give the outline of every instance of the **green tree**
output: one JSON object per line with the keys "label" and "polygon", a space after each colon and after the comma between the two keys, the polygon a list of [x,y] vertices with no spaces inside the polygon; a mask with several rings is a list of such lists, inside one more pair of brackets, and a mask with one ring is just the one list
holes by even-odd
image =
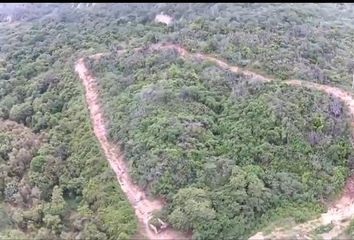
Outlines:
{"label": "green tree", "polygon": [[206,191],[205,190],[191,187],[187,187],[189,188],[180,189],[174,197],[173,199],[173,203],[176,207],[168,217],[170,222],[178,229],[184,230],[188,230],[195,229],[206,224],[212,220],[216,217],[216,213],[212,206],[212,203]]}
{"label": "green tree", "polygon": [[62,189],[58,186],[54,186],[53,190],[52,195],[51,201],[48,207],[44,210],[46,214],[48,213],[54,215],[58,215],[58,216],[62,215],[65,208],[65,201],[63,197],[63,193]]}
{"label": "green tree", "polygon": [[9,116],[9,118],[18,122],[23,123],[25,124],[28,118],[33,114],[33,110],[31,104],[27,102],[25,102],[25,103],[13,106],[10,111]]}

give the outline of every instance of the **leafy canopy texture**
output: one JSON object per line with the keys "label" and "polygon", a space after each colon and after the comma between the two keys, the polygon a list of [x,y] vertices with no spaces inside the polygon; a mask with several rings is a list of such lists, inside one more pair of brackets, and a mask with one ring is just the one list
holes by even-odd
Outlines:
{"label": "leafy canopy texture", "polygon": [[[243,238],[270,222],[289,217],[301,222],[323,210],[319,200],[329,198],[341,189],[350,169],[354,166],[345,106],[338,100],[318,92],[276,84],[259,84],[252,79],[220,69],[211,63],[190,58],[182,59],[174,51],[136,52],[131,49],[164,42],[180,44],[191,52],[202,52],[213,55],[230,63],[268,74],[279,80],[294,78],[325,84],[331,84],[349,87],[352,83],[354,49],[353,4],[237,4],[215,3],[179,4],[66,4],[65,3],[0,5],[0,196],[1,239],[132,239],[137,229],[137,222],[133,210],[124,196],[93,134],[83,94],[83,88],[74,71],[75,61],[81,57],[102,52],[113,53],[97,61],[86,61],[87,66],[97,78],[102,103],[108,124],[110,139],[123,148],[132,178],[152,195],[160,195],[167,199],[166,208],[158,215],[179,230],[192,230],[194,239],[228,239]],[[154,18],[162,12],[172,17],[171,25],[155,23]],[[121,49],[129,50],[126,54],[116,54]]]}
{"label": "leafy canopy texture", "polygon": [[90,65],[98,81],[107,117],[109,121],[109,131],[111,139],[121,145],[130,166],[130,173],[141,186],[148,189],[152,195],[164,195],[170,203],[166,208],[165,217],[179,230],[193,230],[196,238],[220,238],[244,237],[263,223],[270,213],[280,206],[285,208],[294,203],[300,208],[292,211],[300,222],[307,216],[296,216],[305,202],[313,209],[312,203],[318,204],[308,215],[320,210],[319,199],[331,197],[341,189],[349,172],[348,164],[352,155],[352,147],[350,143],[350,130],[344,105],[339,100],[320,92],[274,83],[260,83],[249,77],[218,68],[211,63],[190,58],[181,58],[174,50],[164,50],[157,51],[129,52],[122,55],[111,54],[99,60],[87,59],[85,64]]}

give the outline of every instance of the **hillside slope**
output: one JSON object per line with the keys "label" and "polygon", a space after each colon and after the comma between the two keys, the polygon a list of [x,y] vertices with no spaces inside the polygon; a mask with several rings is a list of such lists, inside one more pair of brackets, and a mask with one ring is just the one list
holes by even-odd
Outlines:
{"label": "hillside slope", "polygon": [[[235,225],[229,225],[233,230],[215,230],[214,236],[244,236],[240,229],[246,229],[247,221],[254,221],[253,225],[249,224],[249,231],[258,226],[261,214],[270,214],[275,206],[287,208],[287,203],[297,204],[289,214],[298,215],[301,207],[305,207],[309,214],[297,218],[311,217],[313,205],[301,206],[301,202],[315,203],[324,197],[329,197],[340,190],[348,173],[346,169],[347,159],[352,152],[349,129],[344,112],[345,106],[338,101],[343,100],[351,109],[352,97],[338,88],[293,80],[284,82],[290,85],[298,85],[302,83],[308,88],[329,93],[333,98],[322,94],[311,97],[312,91],[303,89],[290,91],[289,87],[274,85],[259,85],[272,80],[200,53],[191,54],[177,45],[154,45],[144,50],[136,49],[131,53],[120,52],[117,58],[115,54],[102,56],[100,60],[86,59],[87,64],[92,66],[98,76],[107,116],[111,120],[110,125],[112,139],[120,142],[124,148],[128,161],[137,161],[131,167],[130,172],[140,185],[153,193],[165,196],[170,206],[170,214],[168,218],[172,225],[182,230],[193,230],[195,234],[210,234],[221,216],[225,218],[226,214],[236,210],[229,208],[230,203],[223,209],[219,198],[225,199],[231,194],[232,184],[241,184],[234,187],[236,191],[244,185],[247,202],[239,198],[239,214],[244,215],[247,207],[253,210],[254,218],[244,217],[239,229],[234,230]],[[213,223],[200,219],[191,219],[187,212],[177,216],[177,212],[193,208],[182,201],[182,194],[199,197],[203,196],[199,204],[209,204],[208,209],[193,209],[193,214],[203,216],[208,213]],[[210,178],[214,175],[220,178],[220,173],[211,174],[213,158],[228,159],[230,173],[224,173],[224,179]],[[193,166],[177,156],[190,151],[195,153],[188,158],[197,164],[209,168],[199,168],[197,177],[193,177]],[[251,185],[246,178],[231,182],[236,171],[240,174],[246,171],[257,179],[259,185]],[[221,72],[214,71],[212,80],[204,75],[205,69],[212,66],[206,62],[191,62],[200,59],[216,63],[220,68]],[[258,209],[250,202],[253,197],[257,206],[261,201],[264,208]],[[227,82],[215,74],[225,72]],[[229,114],[233,106],[237,106],[239,113]],[[287,123],[278,121],[285,116],[291,117]],[[263,193],[255,196],[247,187]],[[343,155],[331,155],[340,148]],[[140,66],[149,66],[145,75]],[[296,104],[289,108],[289,97]],[[242,113],[251,106],[250,115]],[[182,172],[173,164],[182,164]],[[156,175],[150,182],[146,179],[152,174]],[[160,71],[154,70],[154,64],[159,64]],[[272,135],[262,135],[262,130],[267,134],[271,129]],[[236,131],[224,129],[237,126]],[[279,182],[289,178],[287,185]],[[247,129],[252,130],[251,134],[244,135]],[[162,160],[155,162],[151,160],[158,159],[157,152]],[[229,139],[235,141],[228,144],[224,139]],[[183,75],[182,69],[186,69],[187,77]],[[176,53],[181,54],[185,59],[180,59]],[[201,151],[204,144],[208,151]],[[284,178],[278,178],[280,170]],[[275,109],[281,110],[271,115]],[[293,163],[286,160],[290,156]],[[268,155],[264,160],[264,156],[266,150]],[[193,124],[192,129],[186,123]],[[132,79],[128,74],[135,74]],[[139,155],[144,157],[139,162]],[[292,114],[286,113],[290,108]],[[265,119],[272,120],[266,124]],[[160,171],[158,175],[152,171]],[[191,227],[184,227],[191,223]],[[169,182],[175,184],[165,185]],[[303,108],[297,109],[297,105]]]}
{"label": "hillside slope", "polygon": [[[278,222],[302,223],[324,212],[330,202],[340,194],[353,166],[353,154],[348,108],[340,99],[351,99],[335,87],[348,90],[352,83],[354,28],[350,20],[354,17],[352,4],[252,4],[246,3],[146,4],[67,4],[55,3],[28,4],[0,4],[0,118],[17,122],[36,135],[46,136],[46,141],[29,156],[10,157],[9,152],[23,151],[6,142],[10,135],[8,131],[4,132],[0,141],[5,141],[1,148],[1,213],[8,230],[1,232],[6,238],[71,239],[75,238],[114,239],[132,239],[140,229],[139,220],[134,214],[134,208],[117,181],[115,173],[105,159],[105,154],[90,122],[90,112],[85,103],[85,92],[74,69],[77,60],[95,53],[108,53],[98,61],[84,60],[85,65],[97,80],[97,91],[106,125],[107,142],[113,147],[120,147],[131,181],[145,192],[147,199],[158,199],[165,204],[161,211],[153,214],[182,232],[192,232],[195,239],[247,237],[266,226],[270,228]],[[40,191],[37,201],[31,205],[27,194],[19,196],[17,190],[25,186]],[[155,17],[162,12],[172,18],[170,25],[155,22]],[[298,88],[287,84],[288,78],[306,81],[306,88]],[[159,221],[155,218],[150,221],[160,227]],[[258,80],[275,79],[269,84]],[[309,85],[308,81],[322,85]],[[14,223],[8,226],[7,218]],[[334,232],[342,227],[336,225]]]}

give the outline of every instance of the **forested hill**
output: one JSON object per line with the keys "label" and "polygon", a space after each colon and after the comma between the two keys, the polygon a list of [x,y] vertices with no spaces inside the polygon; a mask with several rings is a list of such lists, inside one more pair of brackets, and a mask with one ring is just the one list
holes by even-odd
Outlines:
{"label": "forested hill", "polygon": [[[349,88],[353,82],[354,60],[354,27],[351,22],[354,16],[353,4],[227,4],[223,3],[171,4],[164,3],[152,4],[70,4],[50,3],[46,4],[0,4],[0,182],[1,203],[0,239],[131,239],[137,233],[137,220],[101,150],[92,129],[81,83],[73,68],[77,59],[101,52],[108,54],[100,60],[85,60],[98,82],[99,92],[109,128],[110,140],[122,147],[132,178],[151,195],[166,198],[166,208],[158,215],[178,230],[193,231],[193,239],[221,239],[244,238],[272,222],[291,218],[298,223],[314,216],[325,209],[324,203],[340,192],[353,165],[353,154],[346,106],[336,98],[317,91],[286,86],[280,82],[286,79],[297,79]],[[176,43],[190,51],[210,54],[233,64],[272,76],[277,83],[261,84],[216,66],[210,62],[181,57],[172,50],[134,51],[136,47],[146,47],[155,43]],[[162,12],[172,17],[172,24],[155,23],[155,17]],[[116,54],[121,49],[128,50],[123,54]]]}

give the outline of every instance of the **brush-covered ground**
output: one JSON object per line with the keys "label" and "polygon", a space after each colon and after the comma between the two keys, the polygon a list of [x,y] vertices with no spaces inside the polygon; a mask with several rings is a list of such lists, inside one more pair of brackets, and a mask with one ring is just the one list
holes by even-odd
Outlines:
{"label": "brush-covered ground", "polygon": [[[101,52],[111,52],[111,56],[90,66],[99,81],[100,93],[109,124],[110,138],[123,147],[132,177],[151,194],[165,196],[168,203],[162,215],[178,230],[193,229],[195,238],[210,238],[245,237],[257,229],[283,217],[291,217],[297,221],[312,217],[323,210],[322,199],[327,200],[340,191],[352,165],[350,137],[345,108],[340,101],[318,92],[279,84],[261,84],[218,68],[212,64],[191,59],[182,59],[172,52],[114,54],[118,50],[144,46],[158,42],[178,43],[190,51],[212,54],[231,63],[272,75],[279,80],[296,78],[319,83],[347,87],[351,86],[353,69],[353,6],[349,4],[226,4],[222,3],[163,4],[100,4],[77,8],[71,4],[33,4],[29,7],[19,7],[12,10],[0,8],[0,104],[0,119],[18,122],[31,130],[30,134],[47,136],[39,145],[23,147],[15,143],[26,138],[12,135],[9,130],[2,130],[0,141],[2,215],[6,229],[1,234],[6,238],[68,239],[73,238],[114,239],[130,239],[136,231],[137,224],[134,212],[121,190],[94,136],[86,107],[83,88],[74,71],[75,61],[81,57]],[[171,26],[154,23],[155,16],[162,11],[174,18]],[[4,21],[8,15],[12,17],[11,22]],[[27,193],[20,194],[24,186]]]}

